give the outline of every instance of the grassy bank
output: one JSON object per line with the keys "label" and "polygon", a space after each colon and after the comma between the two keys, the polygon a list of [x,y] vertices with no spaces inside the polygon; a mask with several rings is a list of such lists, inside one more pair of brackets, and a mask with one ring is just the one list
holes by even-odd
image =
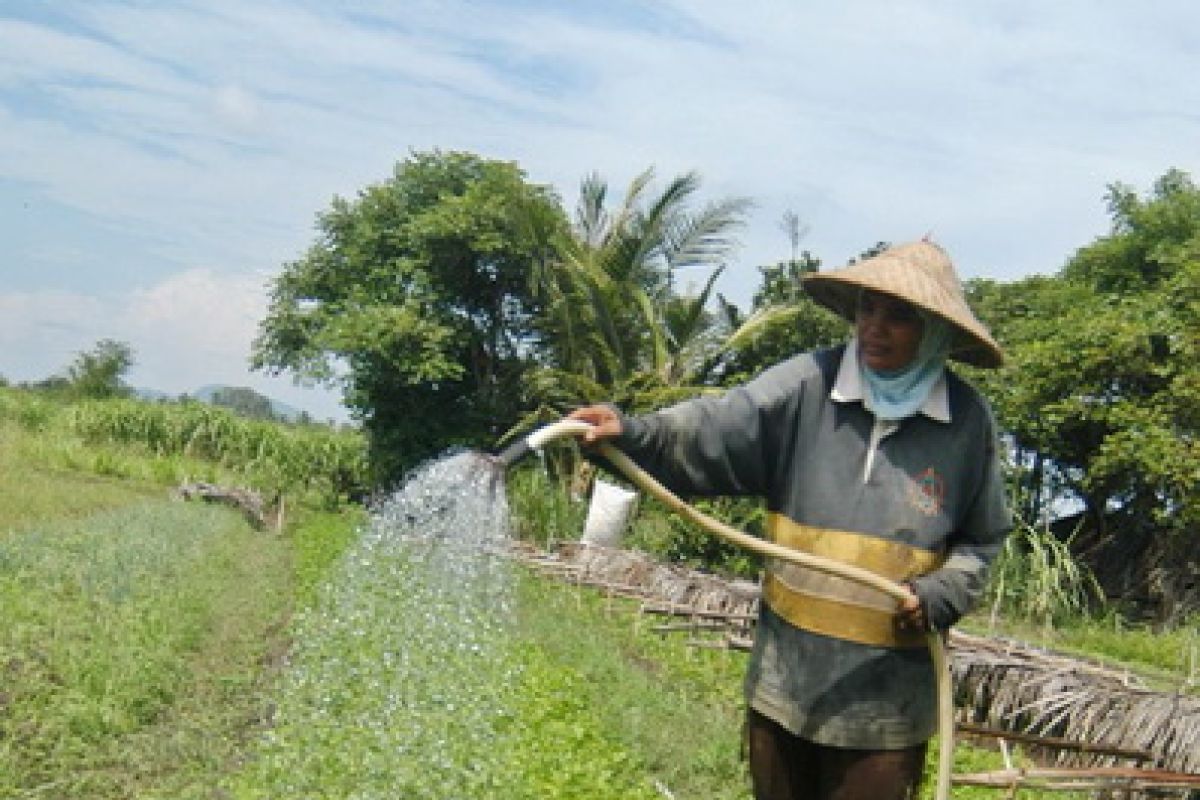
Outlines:
{"label": "grassy bank", "polygon": [[41,522],[7,537],[0,546],[0,604],[7,610],[0,639],[9,690],[0,727],[0,797],[126,797],[160,790],[169,796],[188,796],[192,775],[217,771],[236,754],[237,733],[257,714],[252,696],[259,665],[273,645],[271,631],[277,629],[287,606],[288,558],[280,541],[250,531],[235,512],[162,501],[137,504],[65,522]]}
{"label": "grassy bank", "polygon": [[0,422],[0,500],[0,538],[15,529],[43,520],[78,517],[136,502],[160,494],[155,486],[141,482],[131,482],[92,472],[66,468],[43,457],[42,437],[28,433],[15,424]]}
{"label": "grassy bank", "polygon": [[168,500],[168,489],[187,476],[233,483],[244,471],[185,454],[156,456],[135,445],[85,441],[61,424],[65,409],[35,398],[9,399],[0,420],[0,713],[0,798],[210,798],[223,776],[238,765],[269,715],[271,680],[290,642],[289,621],[293,610],[306,601],[355,530],[354,513],[321,511],[325,499],[298,500],[285,536],[253,532],[235,510]]}

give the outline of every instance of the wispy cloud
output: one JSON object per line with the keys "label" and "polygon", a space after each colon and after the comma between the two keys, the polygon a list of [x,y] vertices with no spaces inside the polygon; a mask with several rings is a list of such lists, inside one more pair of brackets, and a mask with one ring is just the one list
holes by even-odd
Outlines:
{"label": "wispy cloud", "polygon": [[[967,274],[1005,279],[1057,269],[1076,247],[1105,231],[1103,192],[1112,180],[1144,187],[1170,166],[1199,171],[1200,87],[1194,79],[1200,47],[1200,8],[1181,0],[1147,5],[1084,2],[951,5],[917,0],[813,4],[768,0],[750,5],[708,0],[660,3],[444,2],[182,2],[167,5],[103,1],[58,5],[42,16],[0,13],[0,186],[30,187],[50,202],[138,235],[109,276],[114,293],[161,285],[203,264],[219,281],[276,270],[311,241],[313,216],[332,198],[385,178],[410,149],[464,149],[519,162],[534,180],[554,184],[570,202],[582,175],[596,169],[618,186],[650,164],[663,176],[697,168],[712,195],[745,195],[757,201],[741,254],[719,288],[744,301],[757,283],[756,265],[786,256],[787,242],[777,223],[786,209],[797,211],[811,230],[803,245],[835,263],[882,239],[901,240],[934,230]],[[58,254],[90,245],[67,229],[57,238]],[[9,257],[35,266],[46,252],[24,245]]]}

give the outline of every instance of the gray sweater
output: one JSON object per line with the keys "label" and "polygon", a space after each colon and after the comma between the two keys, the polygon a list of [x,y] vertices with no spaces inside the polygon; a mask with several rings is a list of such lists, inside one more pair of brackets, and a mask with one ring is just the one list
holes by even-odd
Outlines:
{"label": "gray sweater", "polygon": [[[859,402],[835,402],[831,394],[845,346],[794,357],[722,396],[692,400],[649,415],[626,418],[618,446],[673,491],[684,496],[747,495],[764,497],[770,512],[805,526],[861,534],[945,555],[943,565],[911,581],[933,627],[948,628],[978,601],[989,567],[1011,526],[1000,468],[994,419],[985,401],[973,388],[947,370],[948,422],[916,414],[873,445],[874,416]],[[936,727],[934,680],[928,651],[867,645],[800,629],[764,605],[745,685],[749,704],[800,736],[831,746],[886,749],[911,746],[927,739]]]}

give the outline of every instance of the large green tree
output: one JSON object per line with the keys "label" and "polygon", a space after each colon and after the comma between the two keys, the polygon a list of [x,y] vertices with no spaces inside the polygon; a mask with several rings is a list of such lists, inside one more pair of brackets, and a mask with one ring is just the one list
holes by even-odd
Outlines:
{"label": "large green tree", "polygon": [[1006,368],[995,375],[981,374],[1005,430],[1011,433],[1025,471],[1027,512],[1040,513],[1046,501],[1073,499],[1082,504],[1089,542],[1106,554],[1110,588],[1119,592],[1150,575],[1146,560],[1168,551],[1200,522],[1200,411],[1200,333],[1200,191],[1185,174],[1174,170],[1160,178],[1145,198],[1123,185],[1110,188],[1111,232],[1079,250],[1056,277],[1032,277],[1007,286],[979,284],[972,288],[982,313],[993,323],[1010,356]]}
{"label": "large green tree", "polygon": [[130,395],[130,389],[123,383],[124,376],[134,364],[134,354],[132,348],[126,343],[111,339],[99,340],[89,351],[80,352],[67,370],[66,387],[69,393],[81,398],[106,398]]}
{"label": "large green tree", "polygon": [[272,286],[272,302],[254,345],[252,364],[257,368],[342,386],[347,403],[368,431],[378,480],[394,480],[414,464],[450,446],[488,444],[516,416],[540,306],[532,294],[533,278],[553,256],[552,245],[565,221],[552,191],[529,183],[516,165],[458,152],[417,152],[397,165],[390,179],[363,189],[354,200],[338,198],[317,218],[318,238],[303,257],[286,265]]}

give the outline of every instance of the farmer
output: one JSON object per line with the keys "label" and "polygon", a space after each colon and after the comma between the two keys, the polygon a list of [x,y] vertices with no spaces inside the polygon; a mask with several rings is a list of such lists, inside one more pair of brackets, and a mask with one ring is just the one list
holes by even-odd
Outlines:
{"label": "farmer", "polygon": [[759,624],[745,682],[750,773],[756,799],[886,800],[916,797],[928,740],[936,729],[935,680],[924,632],[946,630],[977,602],[988,569],[1011,525],[998,456],[995,423],[985,399],[944,365],[948,358],[987,368],[1002,364],[1000,347],[968,307],[950,258],[928,240],[893,247],[872,258],[834,271],[806,276],[803,286],[813,298],[853,323],[853,337],[839,347],[797,355],[720,397],[698,398],[646,416],[628,417],[609,405],[584,407],[569,416],[593,424],[584,441],[609,440],[675,492],[688,495],[751,495],[766,498],[771,541],[868,569],[906,585],[911,595],[897,608],[896,601],[850,581],[781,562],[767,563]]}

